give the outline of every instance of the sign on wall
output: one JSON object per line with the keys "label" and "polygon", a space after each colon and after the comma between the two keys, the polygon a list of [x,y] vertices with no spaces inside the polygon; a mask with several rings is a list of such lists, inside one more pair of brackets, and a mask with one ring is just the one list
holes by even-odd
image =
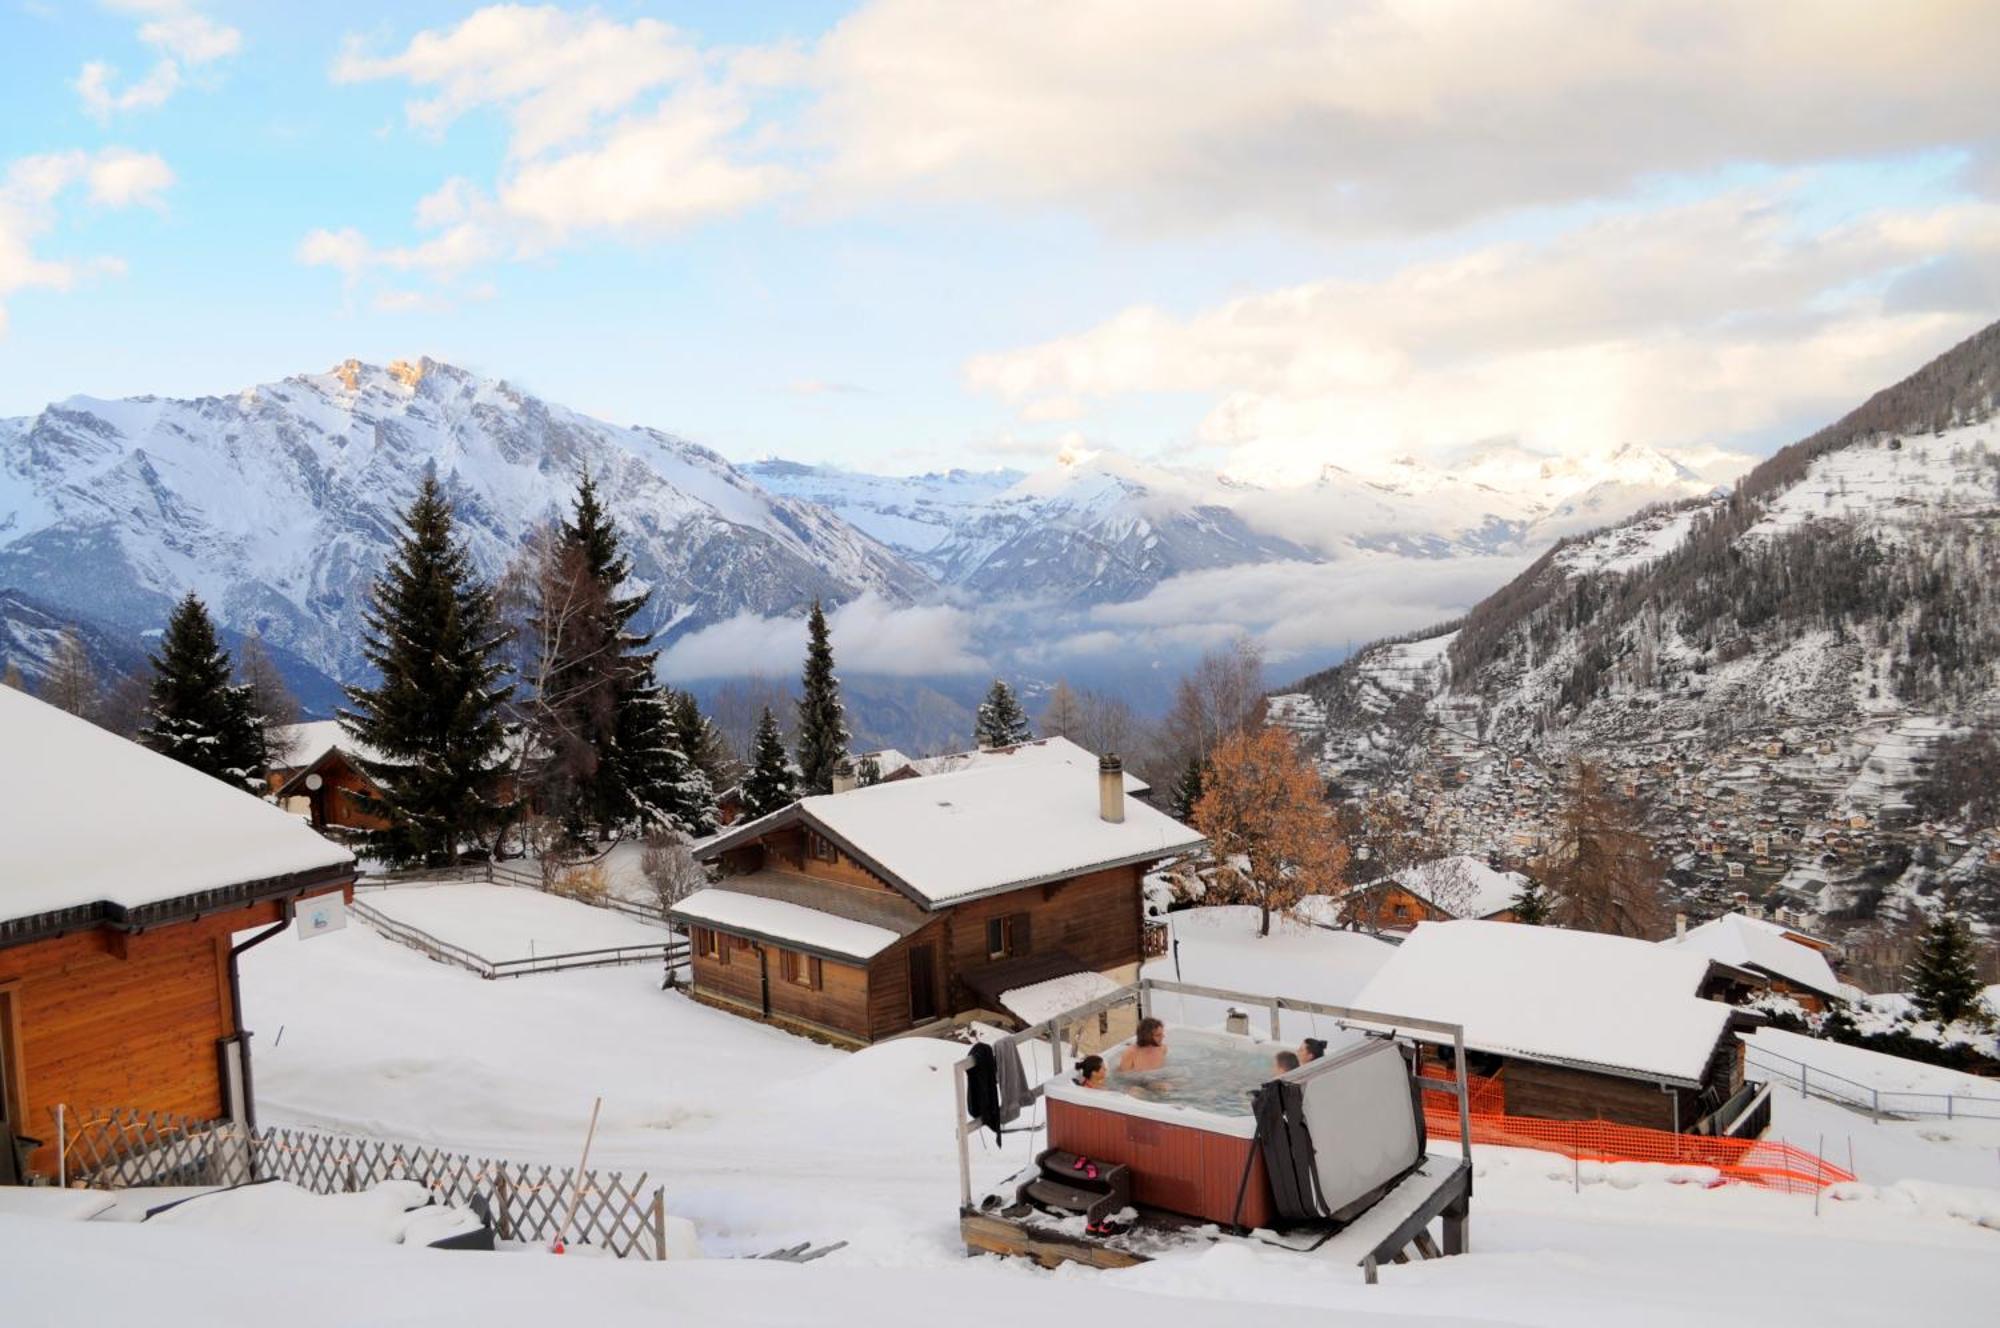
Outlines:
{"label": "sign on wall", "polygon": [[300,939],[305,940],[344,928],[347,915],[343,893],[337,891],[326,895],[301,900],[295,908]]}

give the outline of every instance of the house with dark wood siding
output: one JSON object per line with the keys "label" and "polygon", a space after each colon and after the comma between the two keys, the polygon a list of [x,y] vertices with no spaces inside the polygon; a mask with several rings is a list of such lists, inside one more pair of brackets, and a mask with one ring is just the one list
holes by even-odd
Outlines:
{"label": "house with dark wood siding", "polygon": [[368,830],[388,828],[387,818],[369,809],[370,800],[381,798],[380,790],[358,762],[375,758],[370,750],[356,743],[334,719],[290,725],[282,734],[283,748],[266,778],[278,806],[304,813],[315,829]]}
{"label": "house with dark wood siding", "polygon": [[719,882],[676,904],[671,916],[693,936],[691,995],[707,1003],[848,1045],[861,1045],[980,1012],[1001,1023],[1013,1019],[1009,995],[1073,975],[1093,972],[1119,984],[1135,979],[1143,956],[1142,878],[1151,865],[1199,846],[1201,836],[1139,800],[1117,757],[1098,758],[1064,739],[1051,739],[952,770],[813,797],[725,832],[705,845],[700,856],[720,869]]}
{"label": "house with dark wood siding", "polygon": [[[1730,1006],[1701,995],[1712,973],[1706,957],[1631,938],[1548,927],[1481,921],[1420,923],[1355,998],[1354,1005],[1464,1025],[1470,1072],[1497,1078],[1507,1115],[1562,1120],[1596,1119],[1669,1131],[1709,1130],[1742,1086],[1740,1017]],[[1440,1062],[1449,1055],[1449,1045],[1431,1055]]]}
{"label": "house with dark wood siding", "polygon": [[348,890],[354,877],[353,858],[294,815],[14,690],[0,690],[0,842],[0,1136],[41,1140],[28,1159],[32,1170],[55,1174],[55,1109],[133,1108],[195,1117],[248,1119],[253,1109],[248,1042],[237,985],[237,955],[285,929],[299,900]]}

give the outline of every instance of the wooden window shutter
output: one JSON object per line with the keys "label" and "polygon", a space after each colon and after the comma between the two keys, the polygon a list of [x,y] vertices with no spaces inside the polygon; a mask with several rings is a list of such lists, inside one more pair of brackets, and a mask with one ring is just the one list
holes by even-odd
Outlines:
{"label": "wooden window shutter", "polygon": [[1010,955],[1024,955],[1032,953],[1030,922],[1030,913],[1023,912],[1013,915],[1009,921],[1011,935],[1009,949]]}
{"label": "wooden window shutter", "polygon": [[718,937],[716,949],[717,958],[720,965],[725,966],[729,965],[731,946],[726,938]]}
{"label": "wooden window shutter", "polygon": [[813,955],[810,959],[810,989],[817,991],[823,989],[823,967],[821,958]]}

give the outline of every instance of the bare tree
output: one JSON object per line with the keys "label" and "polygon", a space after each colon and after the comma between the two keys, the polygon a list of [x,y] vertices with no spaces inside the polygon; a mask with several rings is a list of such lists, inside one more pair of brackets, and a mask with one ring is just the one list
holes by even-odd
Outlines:
{"label": "bare tree", "polygon": [[1425,837],[1401,800],[1378,792],[1342,807],[1338,815],[1344,835],[1352,850],[1350,868],[1361,888],[1349,899],[1348,915],[1372,930],[1377,929],[1381,904],[1396,874],[1424,860]]}
{"label": "bare tree", "polygon": [[1082,700],[1066,681],[1059,679],[1051,690],[1047,704],[1039,719],[1039,731],[1046,737],[1065,737],[1074,740],[1083,723],[1083,711]]}
{"label": "bare tree", "polygon": [[101,727],[134,741],[147,721],[150,702],[150,690],[147,677],[143,673],[135,672],[118,676],[103,693],[93,720]]}
{"label": "bare tree", "polygon": [[1067,736],[1097,754],[1129,751],[1142,737],[1143,727],[1129,705],[1120,698],[1093,690],[1086,690],[1079,695],[1080,718],[1076,728]]}
{"label": "bare tree", "polygon": [[686,844],[669,832],[656,831],[648,835],[642,848],[640,868],[663,913],[708,883],[706,871],[693,857]]}
{"label": "bare tree", "polygon": [[1208,762],[1213,751],[1228,737],[1252,730],[1262,723],[1264,704],[1263,663],[1261,649],[1247,637],[1238,637],[1232,644],[1205,654],[1177,687],[1175,699],[1163,723],[1163,757],[1174,770],[1192,761]]}
{"label": "bare tree", "polygon": [[40,687],[40,699],[70,714],[86,718],[93,717],[99,705],[99,687],[87,650],[77,629],[72,626],[62,629],[51,657],[49,670]]}
{"label": "bare tree", "polygon": [[755,672],[745,677],[729,680],[716,688],[709,709],[710,719],[724,740],[733,759],[735,779],[741,780],[755,746],[759,718],[767,706],[778,720],[784,744],[789,750],[795,739],[793,728],[796,712],[792,690],[785,681]]}
{"label": "bare tree", "polygon": [[17,664],[11,659],[6,662],[4,673],[0,673],[0,686],[5,686],[18,691],[26,691],[25,680]]}
{"label": "bare tree", "polygon": [[1659,939],[1669,932],[1670,912],[1662,893],[1663,866],[1645,833],[1639,809],[1616,793],[1598,765],[1578,758],[1573,764],[1549,847],[1533,873],[1552,896],[1552,918],[1561,926],[1646,939]]}
{"label": "bare tree", "polygon": [[285,730],[297,724],[301,717],[300,705],[259,636],[253,634],[244,638],[237,657],[238,678],[250,688],[251,697],[263,735],[265,749],[276,760],[285,749]]}

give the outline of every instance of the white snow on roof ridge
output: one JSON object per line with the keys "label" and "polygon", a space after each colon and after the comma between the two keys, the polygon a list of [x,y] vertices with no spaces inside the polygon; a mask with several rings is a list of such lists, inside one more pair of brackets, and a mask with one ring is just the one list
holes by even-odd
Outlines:
{"label": "white snow on roof ridge", "polygon": [[1409,866],[1395,873],[1393,880],[1430,902],[1462,918],[1484,918],[1513,906],[1527,878],[1519,872],[1502,872],[1473,855],[1459,854]]}
{"label": "white snow on roof ridge", "polygon": [[1689,930],[1686,935],[1661,942],[1664,946],[1692,951],[1734,967],[1754,967],[1821,994],[1838,994],[1840,984],[1823,954],[1815,948],[1786,938],[1781,927],[1732,912]]}
{"label": "white snow on roof ridge", "polygon": [[276,768],[292,770],[302,769],[315,763],[336,747],[349,755],[365,760],[383,760],[380,753],[350,736],[337,718],[326,720],[304,721],[281,730],[285,750],[273,760]]}
{"label": "white snow on roof ridge", "polygon": [[[1054,735],[1000,748],[982,748],[915,759],[909,762],[926,778],[957,774],[1002,764],[1072,764],[1080,760],[1089,762],[1094,771],[1099,756],[1063,735]],[[1151,787],[1128,770],[1123,777],[1127,794],[1143,793]]]}
{"label": "white snow on roof ridge", "polygon": [[726,930],[733,928],[860,960],[869,960],[899,940],[897,933],[887,928],[845,918],[797,903],[734,891],[719,886],[696,891],[671,907],[670,915],[697,923],[707,923]]}
{"label": "white snow on roof ridge", "polygon": [[1421,923],[1353,1001],[1356,1008],[1463,1024],[1470,1048],[1615,1069],[1698,1082],[1731,1014],[1731,1007],[1695,996],[1709,963],[1705,956],[1619,936],[1502,922],[1454,921]]}
{"label": "white snow on roof ridge", "polygon": [[1127,794],[1122,822],[1106,822],[1100,817],[1097,758],[1072,743],[1072,752],[1023,764],[996,761],[941,775],[884,783],[836,794],[810,796],[799,803],[805,813],[935,905],[1118,863],[1183,852],[1203,842],[1200,834]]}
{"label": "white snow on roof ridge", "polygon": [[254,796],[10,688],[0,687],[0,748],[17,756],[0,764],[0,918],[18,918],[105,901],[127,909],[275,877],[352,865],[351,853],[317,834],[307,823]]}

